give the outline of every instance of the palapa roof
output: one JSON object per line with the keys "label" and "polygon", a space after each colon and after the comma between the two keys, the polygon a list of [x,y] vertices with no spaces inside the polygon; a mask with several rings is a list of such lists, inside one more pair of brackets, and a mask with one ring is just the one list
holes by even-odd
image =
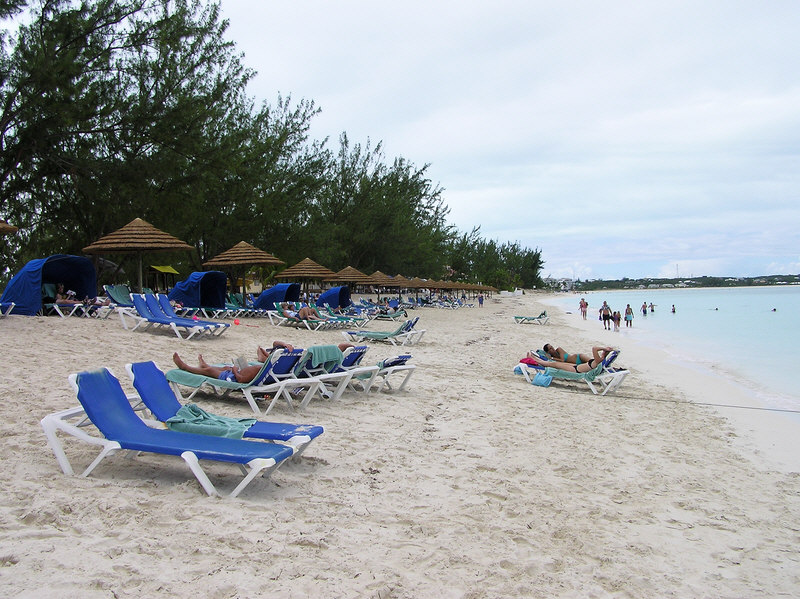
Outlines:
{"label": "palapa roof", "polygon": [[304,260],[286,269],[275,276],[275,278],[290,279],[288,278],[313,279],[317,279],[321,280],[336,276],[334,272],[325,267],[320,265],[309,258],[305,258]]}
{"label": "palapa roof", "polygon": [[348,282],[367,284],[371,283],[371,278],[365,274],[351,266],[348,266],[334,274],[334,276],[327,279],[331,281]]}
{"label": "palapa roof", "polygon": [[5,220],[0,220],[0,234],[13,233],[19,230],[15,226],[8,224]]}
{"label": "palapa roof", "polygon": [[116,231],[105,236],[86,247],[82,251],[89,254],[149,252],[188,250],[194,250],[192,246],[155,227],[142,219],[137,218]]}
{"label": "palapa roof", "polygon": [[372,284],[380,286],[392,286],[392,278],[385,274],[380,271],[376,271],[370,275],[370,280]]}
{"label": "palapa roof", "polygon": [[221,268],[236,266],[273,264],[281,265],[286,263],[276,257],[244,241],[242,241],[231,248],[219,254],[202,265],[206,267]]}

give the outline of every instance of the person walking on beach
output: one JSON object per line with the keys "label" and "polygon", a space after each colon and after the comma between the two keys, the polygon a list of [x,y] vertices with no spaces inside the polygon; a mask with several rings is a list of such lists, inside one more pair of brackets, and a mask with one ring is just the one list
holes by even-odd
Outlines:
{"label": "person walking on beach", "polygon": [[479,307],[483,308],[484,298],[484,297],[482,293],[478,295],[478,299]]}
{"label": "person walking on beach", "polygon": [[612,312],[606,301],[604,301],[600,311],[604,327],[607,330],[611,330],[612,316]]}
{"label": "person walking on beach", "polygon": [[614,326],[614,330],[615,332],[619,332],[620,325],[621,319],[621,315],[619,311],[614,311],[612,315],[612,319]]}
{"label": "person walking on beach", "polygon": [[586,320],[587,318],[588,306],[588,302],[583,298],[582,297],[579,304],[579,308],[583,319]]}
{"label": "person walking on beach", "polygon": [[642,305],[641,309],[643,316],[647,316],[647,305],[645,301]]}
{"label": "person walking on beach", "polygon": [[629,303],[627,306],[625,312],[625,317],[626,327],[632,327],[632,322],[634,317],[634,313]]}

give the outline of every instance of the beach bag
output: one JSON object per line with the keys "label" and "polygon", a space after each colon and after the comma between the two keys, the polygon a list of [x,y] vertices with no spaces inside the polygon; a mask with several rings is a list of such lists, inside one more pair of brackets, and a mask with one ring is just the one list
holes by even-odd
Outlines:
{"label": "beach bag", "polygon": [[551,384],[552,380],[552,376],[541,373],[537,373],[532,380],[532,384],[543,387],[547,387]]}

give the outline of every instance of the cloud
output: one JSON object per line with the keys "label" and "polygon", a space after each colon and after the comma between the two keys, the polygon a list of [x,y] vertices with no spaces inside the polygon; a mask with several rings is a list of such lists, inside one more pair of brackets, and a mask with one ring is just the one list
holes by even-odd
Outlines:
{"label": "cloud", "polygon": [[443,187],[452,222],[463,232],[479,225],[485,237],[541,248],[549,269],[566,277],[579,272],[607,278],[655,276],[679,263],[699,274],[730,274],[795,264],[800,238],[793,224],[800,221],[800,171],[797,167],[800,144],[800,88],[796,75],[796,58],[800,53],[800,13],[792,2],[738,4],[735,11],[724,1],[624,4],[524,2],[408,2],[390,5],[363,1],[283,3],[240,0],[222,5],[231,22],[230,36],[245,53],[245,63],[259,72],[250,89],[259,99],[272,99],[279,92],[313,100],[323,109],[311,126],[314,137],[335,139],[345,130],[353,141],[383,141],[387,157],[401,156],[419,165],[430,163],[429,176]]}

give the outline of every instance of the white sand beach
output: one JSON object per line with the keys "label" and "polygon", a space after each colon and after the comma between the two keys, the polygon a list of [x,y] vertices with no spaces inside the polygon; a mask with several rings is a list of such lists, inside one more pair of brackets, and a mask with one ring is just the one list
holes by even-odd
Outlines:
{"label": "white sand beach", "polygon": [[[45,414],[77,405],[66,379],[71,372],[108,366],[132,392],[123,367],[128,361],[151,360],[168,370],[175,350],[192,362],[200,352],[210,361],[224,361],[280,338],[300,347],[344,340],[338,331],[313,332],[269,325],[267,320],[244,319],[220,338],[180,341],[173,334],[124,331],[115,315],[108,320],[12,316],[0,321],[5,364],[0,389],[2,478],[0,583],[5,597],[438,597],[461,598],[530,597],[771,597],[800,595],[800,467],[793,421],[773,414],[691,405],[687,402],[731,404],[737,392],[734,384],[675,363],[676,359],[639,346],[633,338],[552,310],[548,326],[514,324],[512,316],[540,314],[543,296],[529,295],[488,299],[483,308],[452,310],[416,309],[425,338],[410,350],[417,369],[404,393],[344,395],[340,402],[314,401],[300,414],[279,405],[269,414],[272,420],[321,424],[326,430],[297,461],[284,465],[269,479],[257,479],[236,499],[208,498],[180,459],[148,455],[108,457],[87,479],[62,474],[38,423]],[[511,371],[526,350],[548,341],[585,353],[598,344],[621,347],[618,363],[632,371],[615,395],[593,396],[584,384],[530,385]],[[209,411],[242,418],[252,414],[244,400],[201,397],[195,401]],[[215,484],[228,491],[239,481],[238,471],[227,465],[209,466]],[[76,468],[90,464],[97,450],[73,441],[65,446]],[[365,362],[372,363],[401,352],[388,344],[372,343]],[[374,322],[368,328],[390,330],[392,323]]]}

